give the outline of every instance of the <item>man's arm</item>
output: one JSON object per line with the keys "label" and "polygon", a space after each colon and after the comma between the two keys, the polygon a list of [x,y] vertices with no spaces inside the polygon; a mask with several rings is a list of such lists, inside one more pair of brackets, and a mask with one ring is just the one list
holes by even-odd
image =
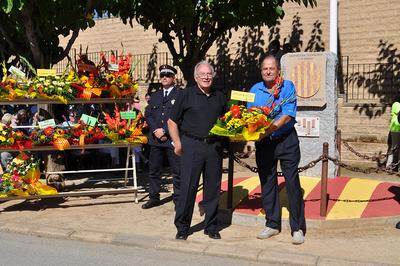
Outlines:
{"label": "man's arm", "polygon": [[178,126],[177,123],[170,119],[169,119],[167,123],[168,123],[169,134],[173,142],[174,147],[174,151],[176,155],[181,156],[182,152],[182,148],[181,143]]}
{"label": "man's arm", "polygon": [[272,125],[269,127],[261,137],[260,140],[267,136],[271,135],[274,131],[276,131],[281,128],[283,127],[290,122],[292,118],[290,116],[286,115],[282,115],[278,120],[274,121]]}

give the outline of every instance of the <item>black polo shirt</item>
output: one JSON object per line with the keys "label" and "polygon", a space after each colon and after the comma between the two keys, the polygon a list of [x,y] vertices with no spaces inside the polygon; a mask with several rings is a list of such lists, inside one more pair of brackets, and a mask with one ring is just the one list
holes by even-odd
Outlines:
{"label": "black polo shirt", "polygon": [[180,125],[180,132],[189,136],[200,138],[204,138],[208,136],[210,130],[216,122],[219,117],[224,115],[227,103],[225,95],[220,91],[211,89],[209,96],[203,93],[198,86],[193,86],[181,91],[171,112],[170,119]]}

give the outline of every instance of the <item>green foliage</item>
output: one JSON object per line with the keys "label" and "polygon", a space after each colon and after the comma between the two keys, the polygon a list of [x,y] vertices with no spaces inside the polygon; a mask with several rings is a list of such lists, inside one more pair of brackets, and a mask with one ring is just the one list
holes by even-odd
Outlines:
{"label": "green foliage", "polygon": [[232,30],[247,26],[254,27],[267,25],[268,27],[275,25],[278,19],[283,18],[284,12],[282,7],[285,2],[293,2],[298,4],[312,7],[316,6],[316,0],[200,0],[109,0],[107,9],[113,14],[120,17],[124,23],[131,23],[134,19],[146,29],[151,27],[162,34],[161,40],[166,43],[174,59],[174,63],[180,67],[184,74],[186,80],[190,80],[193,67],[196,62],[204,58],[207,52],[217,38]]}
{"label": "green foliage", "polygon": [[[92,14],[96,4],[101,12],[101,1],[65,0],[2,0],[0,11],[0,49],[3,59],[7,60],[11,57],[20,55],[25,57],[35,67],[47,68],[61,60],[67,55],[74,41],[78,35],[79,30],[84,30],[95,25]],[[70,42],[65,48],[59,45],[59,36],[70,36]]]}

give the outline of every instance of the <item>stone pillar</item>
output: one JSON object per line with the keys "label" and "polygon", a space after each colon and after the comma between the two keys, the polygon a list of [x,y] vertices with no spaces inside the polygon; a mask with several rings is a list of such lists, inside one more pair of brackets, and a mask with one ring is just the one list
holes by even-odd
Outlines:
{"label": "stone pillar", "polygon": [[[300,142],[301,156],[300,166],[303,166],[316,159],[322,154],[323,142],[329,143],[329,153],[330,157],[337,158],[338,154],[336,139],[338,106],[337,105],[336,73],[337,59],[336,54],[329,52],[319,52],[317,53],[293,53],[284,55],[281,60],[282,70],[285,79],[292,80],[296,86],[297,98],[297,102],[296,129],[298,133]],[[300,175],[321,177],[321,162],[312,168],[301,173]],[[336,177],[338,167],[329,160],[328,173],[328,177],[332,178]]]}

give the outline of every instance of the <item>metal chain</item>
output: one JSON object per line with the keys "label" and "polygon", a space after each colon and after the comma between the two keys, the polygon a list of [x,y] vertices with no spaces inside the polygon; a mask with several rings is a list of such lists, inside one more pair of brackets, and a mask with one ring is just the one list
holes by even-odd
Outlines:
{"label": "metal chain", "polygon": [[329,197],[329,200],[337,202],[342,202],[353,203],[357,203],[374,202],[388,200],[396,199],[395,198],[395,196],[391,196],[393,197],[389,197],[374,199],[357,200],[347,199],[330,199]]}
{"label": "metal chain", "polygon": [[355,172],[359,172],[367,174],[374,172],[374,173],[385,172],[391,175],[393,175],[400,176],[400,173],[392,170],[398,166],[399,166],[400,162],[399,160],[397,163],[391,165],[391,168],[388,169],[384,167],[371,167],[363,169],[363,168],[352,166],[349,165],[339,161],[338,159],[327,156],[329,157],[326,157],[336,165],[344,168],[351,171]]}
{"label": "metal chain", "polygon": [[388,153],[384,153],[380,152],[376,155],[370,156],[365,154],[361,154],[361,153],[356,151],[354,148],[349,145],[347,141],[342,140],[343,145],[351,152],[357,156],[364,159],[374,161],[380,162],[380,161],[385,159],[387,156],[393,154],[397,149],[398,151],[399,146],[397,144],[394,148],[390,149]]}
{"label": "metal chain", "polygon": [[[323,154],[318,158],[310,162],[306,165],[298,168],[298,172],[301,172],[313,167],[322,160],[330,160],[336,165],[355,172],[361,172],[367,174],[374,172],[376,173],[381,172],[386,172],[390,174],[394,174],[400,177],[400,173],[395,172],[390,169],[376,167],[372,167],[364,169],[357,167],[351,166],[340,161],[336,158],[331,157]],[[338,202],[355,203],[359,203],[372,202],[395,199],[395,195],[391,197],[388,197],[376,199],[369,199],[361,200],[347,199],[329,198],[330,201]],[[239,153],[237,152],[233,154],[234,160],[241,166],[248,169],[256,174],[258,171],[257,167],[250,166],[250,165],[243,161],[238,157]],[[400,164],[400,161],[395,164],[391,164],[393,168]],[[283,176],[282,172],[278,172],[278,176]],[[310,201],[316,201],[321,199],[314,199],[309,200]]]}
{"label": "metal chain", "polygon": [[245,162],[240,159],[239,157],[239,153],[237,152],[236,151],[233,155],[233,159],[241,166],[248,169],[253,172],[256,173],[258,172],[258,168],[256,167],[251,166]]}
{"label": "metal chain", "polygon": [[[238,157],[239,153],[237,152],[236,151],[233,155],[234,160],[241,166],[248,169],[253,172],[256,173],[258,172],[258,168],[256,167],[251,166],[245,162],[243,161]],[[299,173],[304,171],[315,166],[317,163],[323,159],[323,158],[322,154],[320,157],[315,160],[313,160],[304,166],[298,168],[298,171]],[[283,175],[282,172],[278,172],[278,175]]]}
{"label": "metal chain", "polygon": [[304,171],[315,166],[319,161],[324,160],[322,159],[324,158],[322,154],[320,157],[314,160],[313,160],[306,165],[298,168],[298,171],[299,173]]}

